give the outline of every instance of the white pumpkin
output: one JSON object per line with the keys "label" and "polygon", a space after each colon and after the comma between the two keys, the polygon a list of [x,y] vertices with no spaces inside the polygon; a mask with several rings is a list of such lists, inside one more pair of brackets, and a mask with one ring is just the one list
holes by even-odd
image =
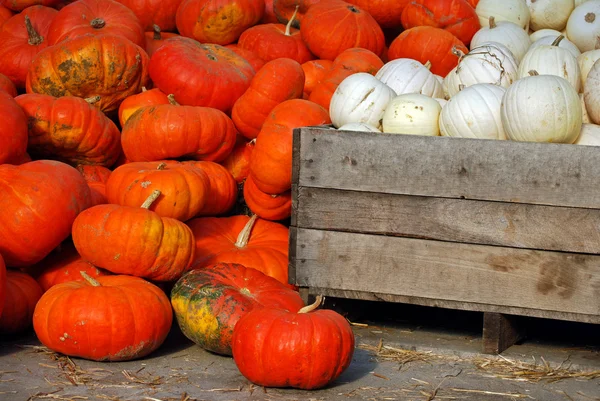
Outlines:
{"label": "white pumpkin", "polygon": [[380,121],[387,106],[390,100],[396,96],[394,90],[370,74],[366,73],[355,73],[345,78],[337,87],[331,99],[329,111],[332,124],[337,128],[345,124],[353,122],[363,122],[378,127],[380,126]]}
{"label": "white pumpkin", "polygon": [[479,21],[482,27],[488,26],[490,16],[494,16],[496,21],[511,21],[527,31],[529,26],[530,18],[530,12],[525,0],[480,0],[476,7],[476,12],[479,18]]}
{"label": "white pumpkin", "polygon": [[439,97],[443,96],[442,86],[437,78],[429,69],[430,64],[423,65],[417,60],[406,58],[400,58],[389,61],[382,66],[375,76],[382,82],[386,84],[395,91],[397,95],[409,93],[420,93],[432,97]]}
{"label": "white pumpkin", "polygon": [[589,72],[585,82],[583,90],[585,105],[590,121],[595,124],[600,124],[600,59],[593,64],[593,65]]}
{"label": "white pumpkin", "polygon": [[586,106],[585,104],[584,95],[583,93],[579,93],[579,95],[582,111],[582,121],[584,124],[588,124],[592,122],[591,121],[587,112]]}
{"label": "white pumpkin", "polygon": [[591,0],[582,4],[575,8],[569,17],[566,29],[568,39],[576,45],[581,52],[593,50],[597,47],[600,34],[600,0]]}
{"label": "white pumpkin", "polygon": [[[533,70],[537,71],[540,75],[554,75],[559,76],[568,80],[576,91],[579,92],[581,87],[581,76],[577,60],[569,51],[556,45],[542,45],[531,49],[526,53],[518,69],[518,78],[520,79],[529,76],[529,71]],[[559,36],[558,40],[563,37]]]}
{"label": "white pumpkin", "polygon": [[501,103],[506,89],[496,85],[483,83],[473,85],[464,89],[451,98],[442,109],[439,122],[441,135],[455,137],[487,139],[506,139],[500,115]]}
{"label": "white pumpkin", "polygon": [[574,4],[573,0],[526,0],[530,13],[530,29],[536,31],[540,29],[552,29],[561,30],[565,28],[570,14],[574,8]]}
{"label": "white pumpkin", "polygon": [[545,45],[549,45],[553,44],[558,37],[563,36],[564,38],[560,40],[558,46],[567,50],[572,53],[574,57],[578,57],[581,53],[575,44],[574,44],[567,39],[565,35],[561,34],[559,35],[555,35],[547,35],[538,39],[532,43],[529,49],[535,48],[539,46]]}
{"label": "white pumpkin", "polygon": [[574,6],[577,7],[582,4],[590,0],[574,0]]}
{"label": "white pumpkin", "polygon": [[416,135],[439,136],[439,115],[441,111],[441,106],[436,100],[428,96],[421,94],[403,94],[392,99],[384,113],[382,121],[383,132],[390,133]]}
{"label": "white pumpkin", "polygon": [[352,123],[348,123],[343,125],[338,128],[338,130],[352,131],[371,132],[381,132],[378,128],[372,125],[366,123],[360,122],[356,122]]}
{"label": "white pumpkin", "polygon": [[582,145],[595,146],[600,146],[600,125],[584,123],[582,126],[579,136],[574,144]]}
{"label": "white pumpkin", "polygon": [[513,54],[518,63],[527,51],[531,44],[530,36],[521,27],[510,21],[502,21],[496,22],[494,16],[489,16],[489,27],[483,27],[474,34],[469,47],[474,48],[486,42],[497,42],[506,46]]}
{"label": "white pumpkin", "polygon": [[563,78],[553,75],[534,75],[520,79],[508,88],[502,100],[501,111],[502,123],[508,139],[516,141],[566,143],[573,143],[579,135],[582,124],[582,113],[578,94],[569,82]]}
{"label": "white pumpkin", "polygon": [[475,47],[466,55],[461,55],[458,65],[452,70],[448,74],[445,78],[445,82],[444,86],[450,98],[460,91],[461,87],[467,87],[479,83],[491,83],[505,88],[512,84],[517,78],[517,63],[511,51],[505,46],[499,43],[493,42],[487,42],[479,46]]}
{"label": "white pumpkin", "polygon": [[556,37],[561,36],[562,32],[557,30],[551,29],[541,29],[530,33],[530,35],[529,35],[531,43],[533,43],[537,40],[545,36],[552,36]]}
{"label": "white pumpkin", "polygon": [[438,102],[442,108],[447,104],[448,100],[447,100],[443,98],[434,98],[434,100],[438,101]]}
{"label": "white pumpkin", "polygon": [[582,88],[585,82],[590,70],[595,62],[600,58],[600,49],[596,49],[598,50],[593,50],[582,53],[577,59],[578,64],[580,68],[581,76]]}

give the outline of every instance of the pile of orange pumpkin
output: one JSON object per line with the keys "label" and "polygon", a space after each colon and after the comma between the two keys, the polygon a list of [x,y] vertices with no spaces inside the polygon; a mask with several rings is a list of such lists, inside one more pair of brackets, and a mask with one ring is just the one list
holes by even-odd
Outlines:
{"label": "pile of orange pumpkin", "polygon": [[[481,25],[474,0],[0,0],[0,334],[18,335],[32,326],[41,343],[58,353],[100,361],[119,361],[145,357],[162,345],[175,321],[186,336],[208,351],[233,356],[241,373],[254,383],[265,386],[319,388],[337,378],[351,363],[355,340],[347,320],[331,310],[318,309],[320,301],[305,307],[295,287],[288,283],[288,220],[292,209],[292,129],[333,123],[329,107],[340,84],[350,77],[375,76],[389,60],[406,59],[418,60],[440,79],[455,69]],[[249,212],[241,213],[240,199]],[[326,359],[318,353],[327,348]]]}

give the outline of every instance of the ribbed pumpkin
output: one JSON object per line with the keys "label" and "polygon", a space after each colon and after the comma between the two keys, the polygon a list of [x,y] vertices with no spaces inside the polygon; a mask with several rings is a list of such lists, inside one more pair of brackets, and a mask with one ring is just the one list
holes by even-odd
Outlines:
{"label": "ribbed pumpkin", "polygon": [[196,216],[217,216],[229,212],[234,205],[237,199],[238,189],[237,184],[230,172],[223,166],[217,163],[210,161],[186,161],[182,164],[188,164],[205,172],[209,181],[209,190],[205,200],[204,206],[196,213]]}
{"label": "ribbed pumpkin", "polygon": [[222,165],[227,169],[237,183],[240,183],[244,181],[248,175],[250,170],[250,163],[255,145],[255,140],[248,141],[244,136],[238,134],[235,147],[228,157],[220,163]]}
{"label": "ribbed pumpkin", "polygon": [[400,26],[401,22],[401,16],[404,9],[412,0],[345,0],[349,3],[359,7],[370,14],[382,28],[396,28]]}
{"label": "ribbed pumpkin", "polygon": [[230,111],[237,99],[246,91],[255,72],[251,65],[245,59],[229,49],[215,44],[201,44],[190,38],[172,38],[167,40],[152,56],[149,70],[151,78],[155,85],[165,93],[174,95],[179,103],[186,105],[213,107],[223,111]]}
{"label": "ribbed pumpkin", "polygon": [[230,44],[225,46],[227,48],[231,50],[246,60],[251,65],[255,72],[259,71],[265,63],[265,61],[257,55],[254,51],[242,48],[236,44]]}
{"label": "ribbed pumpkin", "polygon": [[100,35],[114,35],[128,39],[142,48],[145,43],[144,30],[139,20],[131,9],[120,3],[112,0],[77,0],[62,8],[55,17],[50,26],[47,39],[51,46],[67,39],[87,34]]}
{"label": "ribbed pumpkin", "polygon": [[80,212],[88,208],[91,204],[90,190],[83,177],[75,168],[59,161],[37,160],[17,166],[6,164],[0,165],[0,253],[4,258],[7,266],[16,267],[28,266],[40,261],[70,235],[73,221]]}
{"label": "ribbed pumpkin", "polygon": [[156,88],[148,90],[143,86],[141,93],[134,94],[124,99],[121,103],[118,110],[118,116],[121,127],[123,127],[131,115],[140,108],[144,106],[149,106],[163,104],[170,104],[167,94],[163,93],[160,89]]}
{"label": "ribbed pumpkin", "polygon": [[148,86],[149,80],[147,68],[149,59],[144,50],[124,37],[112,35],[97,35],[87,34],[62,42],[58,45],[50,46],[38,53],[32,62],[27,76],[26,87],[28,93],[40,93],[58,97],[71,95],[86,98],[100,96],[100,100],[94,104],[104,112],[117,110],[121,101],[130,95],[140,92],[143,86]]}
{"label": "ribbed pumpkin", "polygon": [[32,60],[37,53],[48,46],[47,36],[49,27],[53,19],[57,15],[58,11],[52,8],[37,5],[28,8],[16,15],[12,17],[3,24],[0,30],[0,72],[10,78],[17,88],[25,88],[26,77]]}
{"label": "ribbed pumpkin", "polygon": [[383,31],[372,16],[358,7],[340,0],[329,0],[320,2],[310,7],[302,19],[301,28],[301,36],[311,52],[321,59],[333,60],[343,51],[350,48],[358,47],[370,50],[377,55],[381,55],[385,45],[385,39]]}
{"label": "ribbed pumpkin", "polygon": [[17,163],[25,154],[27,149],[28,137],[27,118],[24,112],[18,104],[10,94],[4,91],[0,91],[0,125],[0,165],[7,163]]}
{"label": "ribbed pumpkin", "polygon": [[457,37],[464,44],[468,46],[473,36],[481,27],[479,20],[474,8],[469,4],[467,0],[412,0],[404,9],[401,18],[403,29],[408,29],[419,26],[430,26],[443,29]]}
{"label": "ribbed pumpkin", "polygon": [[177,280],[193,261],[195,248],[193,234],[185,224],[175,219],[160,216],[148,209],[160,194],[156,189],[149,198],[139,207],[124,206],[112,204],[96,205],[79,214],[73,223],[72,234],[74,245],[82,258],[97,266],[118,274],[126,274],[158,281],[168,281]]}
{"label": "ribbed pumpkin", "polygon": [[0,4],[0,8],[5,7],[11,10],[16,12],[20,12],[31,6],[40,5],[47,7],[56,7],[65,1],[63,0],[2,0],[2,4]]}
{"label": "ribbed pumpkin", "polygon": [[116,0],[120,3],[126,6],[133,11],[145,31],[152,31],[154,25],[158,26],[162,31],[171,32],[175,32],[176,26],[175,16],[178,8],[183,0]]}
{"label": "ribbed pumpkin", "polygon": [[184,335],[204,349],[220,354],[231,355],[231,341],[235,325],[243,315],[256,308],[267,306],[296,312],[304,305],[298,293],[288,288],[276,280],[255,269],[247,268],[242,265],[233,263],[219,263],[202,269],[189,271],[176,282],[171,292],[171,302],[179,326]]}
{"label": "ribbed pumpkin", "polygon": [[291,189],[292,151],[293,128],[326,124],[331,122],[328,111],[313,102],[301,99],[293,99],[282,102],[272,109],[257,137],[255,148],[250,166],[250,170],[257,187],[262,191],[271,194],[279,194]]}
{"label": "ribbed pumpkin", "polygon": [[291,27],[293,20],[293,17],[286,25],[274,23],[256,25],[244,31],[241,35],[238,41],[238,46],[244,49],[250,50],[257,54],[260,58],[266,61],[270,61],[279,58],[289,58],[295,60],[301,64],[309,60],[314,59],[314,55],[310,51],[302,38],[299,30]]}
{"label": "ribbed pumpkin", "polygon": [[292,26],[295,28],[299,28],[302,19],[304,15],[311,6],[320,2],[322,0],[272,0],[273,8],[273,12],[279,23],[287,24],[290,20],[294,20]]}
{"label": "ribbed pumpkin", "polygon": [[108,203],[106,196],[106,184],[111,174],[111,170],[105,167],[97,165],[78,165],[77,168],[83,176],[91,191],[91,206]]}
{"label": "ribbed pumpkin", "polygon": [[264,192],[257,188],[252,174],[249,174],[244,182],[243,191],[244,200],[251,211],[260,217],[267,220],[277,221],[286,219],[291,216],[291,208],[292,202],[290,190],[284,192],[279,194],[273,195]]}
{"label": "ribbed pumpkin", "polygon": [[13,11],[5,6],[4,4],[0,4],[0,28],[3,24],[3,23],[14,15]]}
{"label": "ribbed pumpkin", "polygon": [[449,32],[443,29],[429,26],[419,26],[406,30],[393,40],[389,47],[388,56],[389,60],[401,58],[412,58],[425,64],[429,61],[432,64],[430,69],[432,73],[445,77],[458,63],[458,58],[451,52],[454,47],[464,53],[468,53],[468,48],[457,38]]}
{"label": "ribbed pumpkin", "polygon": [[31,326],[35,307],[43,292],[38,283],[28,274],[23,272],[12,270],[6,271],[6,288],[4,304],[0,318],[0,333],[7,334],[14,334],[19,333],[27,329]]}
{"label": "ribbed pumpkin", "polygon": [[87,277],[85,281],[73,281],[56,285],[49,289],[38,302],[33,317],[34,330],[41,343],[50,349],[68,356],[77,357],[98,361],[125,361],[144,357],[158,348],[164,341],[171,328],[173,316],[169,300],[163,291],[155,285],[141,278],[122,275],[110,275],[96,278]]}
{"label": "ribbed pumpkin", "polygon": [[13,82],[5,75],[0,73],[0,91],[4,91],[12,97],[16,97],[18,94],[17,89]]}
{"label": "ribbed pumpkin", "polygon": [[223,112],[212,107],[186,106],[180,105],[173,101],[169,104],[142,107],[128,119],[123,128],[121,141],[124,154],[129,161],[153,161],[183,157],[190,159],[216,161],[222,161],[234,148],[237,131],[231,119]]}
{"label": "ribbed pumpkin", "polygon": [[176,20],[177,29],[182,35],[197,40],[198,42],[225,45],[235,42],[244,31],[259,22],[264,15],[265,7],[264,0],[183,0],[177,11]]}
{"label": "ribbed pumpkin", "polygon": [[154,162],[134,162],[125,164],[116,168],[112,173],[106,184],[106,193],[109,203],[134,207],[142,204],[154,190],[159,190],[162,195],[148,208],[160,216],[185,221],[195,216],[204,207],[211,189],[208,175],[201,169],[197,168],[190,164],[181,163],[176,161],[156,161]]}
{"label": "ribbed pumpkin", "polygon": [[28,151],[34,158],[49,158],[63,161],[72,165],[85,164],[97,164],[105,166],[112,166],[117,159],[121,151],[121,135],[116,125],[105,114],[92,104],[98,98],[85,100],[79,97],[65,96],[58,98],[43,94],[24,94],[14,98],[24,111],[28,119]]}
{"label": "ribbed pumpkin", "polygon": [[164,44],[165,40],[172,38],[177,38],[181,36],[176,33],[166,32],[162,32],[158,25],[154,24],[150,31],[145,31],[145,46],[144,48],[150,58],[158,48]]}
{"label": "ribbed pumpkin", "polygon": [[334,61],[328,60],[317,59],[308,61],[302,64],[302,68],[305,74],[304,91],[305,95],[309,95],[317,85],[320,84],[327,74],[332,67]]}
{"label": "ribbed pumpkin", "polygon": [[193,219],[185,223],[191,228],[196,240],[196,248],[195,259],[190,269],[201,269],[220,262],[241,264],[247,267],[256,269],[292,288],[295,288],[288,284],[288,262],[289,232],[288,228],[281,224],[261,219],[256,215],[250,217],[243,215],[238,215],[227,217],[210,217]]}
{"label": "ribbed pumpkin", "polygon": [[264,66],[253,78],[249,88],[234,104],[231,117],[236,127],[240,133],[249,139],[256,138],[265,120],[274,107],[286,100],[302,98],[305,77],[301,66],[297,61],[287,58],[279,58],[268,62]]}

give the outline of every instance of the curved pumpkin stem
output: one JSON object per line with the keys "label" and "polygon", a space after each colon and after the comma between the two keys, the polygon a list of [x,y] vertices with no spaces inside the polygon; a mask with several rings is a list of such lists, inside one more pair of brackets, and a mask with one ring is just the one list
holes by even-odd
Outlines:
{"label": "curved pumpkin stem", "polygon": [[28,44],[33,45],[38,45],[42,43],[43,41],[43,37],[39,35],[39,34],[35,29],[32,24],[30,18],[26,14],[25,19],[25,24],[28,35]]}
{"label": "curved pumpkin stem", "polygon": [[92,104],[97,103],[102,98],[98,95],[97,95],[95,96],[94,96],[87,98],[84,99],[87,103]]}
{"label": "curved pumpkin stem", "polygon": [[162,38],[161,31],[160,27],[156,24],[153,24],[153,40],[161,40]]}
{"label": "curved pumpkin stem", "polygon": [[236,241],[235,246],[238,248],[242,248],[246,247],[248,243],[250,238],[251,232],[257,219],[258,219],[258,215],[254,214],[248,221],[242,230],[239,234]]}
{"label": "curved pumpkin stem", "polygon": [[300,309],[297,313],[307,313],[311,312],[319,307],[324,300],[324,297],[321,295],[317,295],[314,303],[310,305],[304,307]]}
{"label": "curved pumpkin stem", "polygon": [[91,27],[95,29],[100,29],[105,27],[106,23],[102,18],[94,18],[90,23]]}
{"label": "curved pumpkin stem", "polygon": [[427,60],[427,62],[423,65],[429,70],[430,70],[432,65],[430,61],[431,60]]}
{"label": "curved pumpkin stem", "polygon": [[458,57],[461,58],[465,56],[465,53],[464,53],[459,49],[455,46],[454,45],[451,51],[452,53],[453,54]]}
{"label": "curved pumpkin stem", "polygon": [[294,12],[291,17],[286,26],[285,33],[286,36],[290,36],[291,34],[291,27],[297,15],[297,13],[299,9],[299,5],[296,5]]}
{"label": "curved pumpkin stem", "polygon": [[180,105],[175,99],[174,94],[168,94],[167,96],[168,100],[171,105]]}
{"label": "curved pumpkin stem", "polygon": [[144,86],[142,86],[141,90],[142,92],[146,92],[147,90],[148,89]]}
{"label": "curved pumpkin stem", "polygon": [[559,46],[560,42],[566,37],[564,35],[560,35],[552,42],[551,46]]}
{"label": "curved pumpkin stem", "polygon": [[101,286],[101,284],[95,279],[90,276],[84,271],[80,271],[81,276],[91,285],[97,287]]}
{"label": "curved pumpkin stem", "polygon": [[157,166],[157,170],[164,170],[166,168],[167,164],[168,163],[162,162]]}
{"label": "curved pumpkin stem", "polygon": [[154,190],[148,197],[141,206],[141,208],[149,209],[154,202],[159,197],[161,193],[160,190]]}
{"label": "curved pumpkin stem", "polygon": [[495,23],[495,18],[494,16],[490,16],[489,19],[489,28],[492,29],[496,28],[497,26],[496,21]]}

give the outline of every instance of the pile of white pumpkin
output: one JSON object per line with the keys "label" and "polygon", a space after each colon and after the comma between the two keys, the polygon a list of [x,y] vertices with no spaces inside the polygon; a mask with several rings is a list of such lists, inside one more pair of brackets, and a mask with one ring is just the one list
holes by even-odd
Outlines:
{"label": "pile of white pumpkin", "polygon": [[374,75],[358,73],[347,77],[338,87],[331,100],[330,115],[333,124],[337,129],[420,135],[577,144],[600,146],[600,0],[480,0],[476,9],[482,28],[474,35],[468,54],[456,53],[460,63],[445,77],[434,75],[427,66],[415,60],[406,58],[389,61]]}

